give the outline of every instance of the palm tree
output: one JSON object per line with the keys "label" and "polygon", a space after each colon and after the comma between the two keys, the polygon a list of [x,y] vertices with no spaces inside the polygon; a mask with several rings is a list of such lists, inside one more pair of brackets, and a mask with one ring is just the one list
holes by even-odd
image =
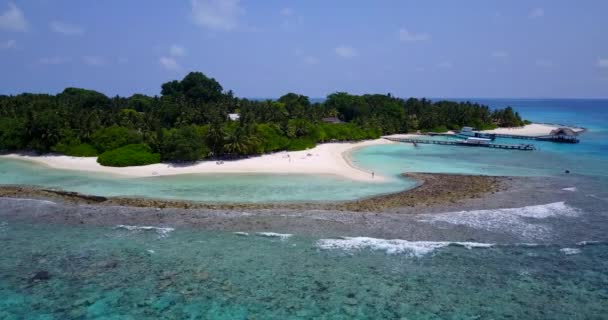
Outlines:
{"label": "palm tree", "polygon": [[221,153],[225,138],[225,133],[221,124],[222,123],[214,123],[210,126],[207,138],[208,139],[208,143],[211,147],[213,154],[218,155]]}
{"label": "palm tree", "polygon": [[235,155],[239,155],[250,154],[254,152],[256,144],[259,143],[259,139],[253,132],[252,128],[249,126],[238,126],[233,132],[228,135],[226,140],[226,144],[224,144],[224,149],[227,154]]}

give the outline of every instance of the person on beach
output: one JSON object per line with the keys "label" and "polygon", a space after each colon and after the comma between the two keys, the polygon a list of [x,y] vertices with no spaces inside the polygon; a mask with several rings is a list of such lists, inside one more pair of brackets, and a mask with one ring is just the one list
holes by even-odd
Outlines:
{"label": "person on beach", "polygon": [[371,173],[372,177],[372,179],[374,179],[375,173],[373,170]]}

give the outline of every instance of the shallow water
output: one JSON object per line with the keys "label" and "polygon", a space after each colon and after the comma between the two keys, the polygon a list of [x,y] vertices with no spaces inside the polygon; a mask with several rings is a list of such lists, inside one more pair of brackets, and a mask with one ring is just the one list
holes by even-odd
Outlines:
{"label": "shallow water", "polygon": [[[394,144],[372,146],[360,149],[352,154],[352,160],[356,166],[391,177],[388,183],[370,183],[355,181],[335,176],[277,175],[253,174],[188,175],[142,178],[121,178],[98,174],[52,169],[23,161],[0,159],[0,184],[27,184],[105,196],[131,196],[215,202],[269,202],[334,201],[349,200],[408,189],[414,185],[413,181],[398,177],[402,172],[427,172],[525,176],[553,176],[563,174],[566,169],[573,173],[591,176],[608,176],[608,100],[479,100],[493,107],[513,106],[527,119],[542,122],[573,124],[586,127],[588,131],[581,136],[581,143],[575,145],[533,141],[539,150],[531,152],[482,148],[467,148],[455,146]],[[503,143],[531,143],[527,140],[497,139]]]}
{"label": "shallow water", "polygon": [[585,127],[589,130],[581,135],[579,144],[563,144],[548,142],[498,138],[495,142],[509,144],[532,143],[537,147],[537,151],[522,151],[420,144],[416,147],[409,144],[401,144],[370,146],[354,154],[354,161],[359,165],[389,175],[395,175],[406,171],[419,172],[462,173],[471,174],[525,176],[550,176],[561,175],[567,170],[573,173],[591,176],[603,176],[608,178],[608,100],[568,100],[472,99],[474,101],[497,107],[513,106],[526,119],[538,122],[552,123]]}
{"label": "shallow water", "polygon": [[217,174],[181,175],[141,178],[130,178],[91,173],[52,169],[25,161],[0,159],[0,183],[33,185],[104,196],[131,196],[155,198],[188,200],[210,202],[228,202],[251,203],[285,201],[289,202],[334,201],[350,200],[399,191],[412,187],[415,182],[394,177],[385,183],[369,183],[356,181],[332,175],[316,176],[287,174],[283,175],[253,174]]}
{"label": "shallow water", "polygon": [[[607,313],[608,285],[608,244],[525,245],[511,244],[488,246],[479,244],[470,246],[454,244],[410,242],[403,250],[390,250],[391,245],[374,238],[375,245],[355,247],[342,244],[330,248],[323,245],[325,240],[296,235],[286,238],[186,230],[167,232],[106,227],[72,227],[4,224],[0,233],[3,245],[0,250],[0,319],[309,319],[319,317],[330,319],[484,319],[495,318],[534,319],[599,319]],[[50,280],[30,281],[31,276],[43,269],[51,274]]]}
{"label": "shallow water", "polygon": [[[405,171],[444,172],[531,176],[562,176],[565,169],[572,171],[566,185],[554,185],[555,199],[548,203],[523,207],[400,216],[402,234],[394,239],[370,238],[363,230],[374,227],[378,221],[368,217],[360,226],[331,220],[337,231],[317,238],[303,231],[290,236],[266,220],[253,221],[246,233],[195,230],[173,225],[135,226],[78,226],[0,221],[0,319],[441,319],[605,319],[608,310],[608,178],[608,101],[496,100],[487,102],[495,106],[512,105],[530,120],[587,126],[589,130],[577,145],[537,143],[541,151],[529,152],[438,146],[383,145],[361,149],[352,156],[356,165],[393,177]],[[359,183],[328,177],[272,176],[181,176],[168,178],[112,179],[103,176],[53,170],[20,162],[0,161],[0,182],[36,184],[88,193],[112,195],[140,195],[217,201],[340,200],[408,187],[407,180],[397,180],[386,185]],[[46,211],[61,213],[61,205],[40,201],[24,201],[14,213],[0,207],[0,216],[32,214],[33,218]],[[32,276],[43,269],[51,275],[49,280],[31,281]],[[386,216],[386,222],[395,230],[397,218]],[[328,226],[328,222],[315,216],[314,222]],[[311,221],[302,225],[313,228]]]}

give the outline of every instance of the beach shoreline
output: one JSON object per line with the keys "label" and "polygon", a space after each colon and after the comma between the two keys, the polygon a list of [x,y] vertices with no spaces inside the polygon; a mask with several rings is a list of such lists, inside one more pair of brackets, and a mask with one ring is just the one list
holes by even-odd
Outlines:
{"label": "beach shoreline", "polygon": [[[226,161],[205,160],[192,163],[161,163],[142,166],[120,167],[111,167],[103,166],[97,163],[97,157],[75,157],[55,154],[39,155],[20,153],[0,154],[0,158],[32,162],[41,165],[56,169],[108,174],[118,177],[136,178],[196,174],[302,174],[333,175],[357,181],[372,182],[385,182],[391,178],[375,174],[369,169],[362,168],[354,163],[351,157],[353,153],[362,148],[369,146],[396,143],[383,138],[347,143],[325,143],[308,150],[289,152],[285,151],[261,155],[248,158]],[[512,128],[500,128],[482,131],[488,133],[528,136],[539,136],[548,135],[551,131],[560,126],[548,124],[533,123],[522,127]],[[395,134],[388,137],[418,137],[418,134]],[[583,128],[569,127],[578,133],[582,133],[587,129]]]}
{"label": "beach shoreline", "polygon": [[28,199],[38,199],[48,201],[57,201],[76,204],[111,206],[143,207],[159,209],[173,208],[180,209],[216,209],[239,210],[280,209],[322,210],[352,211],[357,212],[374,212],[405,207],[417,207],[458,202],[457,201],[482,197],[486,194],[504,190],[506,181],[511,180],[511,177],[453,174],[429,173],[403,173],[401,177],[413,180],[418,183],[415,187],[394,193],[384,194],[353,200],[324,202],[269,202],[265,203],[229,202],[205,202],[139,197],[108,197],[84,194],[74,192],[30,186],[10,185],[0,186],[0,197]]}
{"label": "beach shoreline", "polygon": [[51,168],[56,169],[109,174],[118,177],[136,178],[196,174],[301,174],[334,175],[357,181],[374,182],[385,182],[391,178],[378,175],[355,165],[350,157],[354,151],[367,146],[395,143],[388,140],[382,138],[351,143],[325,143],[308,150],[287,152],[287,151],[268,154],[242,159],[218,162],[214,160],[199,161],[191,164],[167,163],[162,163],[143,166],[121,167],[109,167],[100,165],[97,161],[97,157],[74,157],[62,155],[35,155],[15,153],[0,155],[0,158],[31,162]]}
{"label": "beach shoreline", "polygon": [[551,131],[558,128],[568,128],[579,134],[585,132],[586,130],[585,128],[557,125],[559,124],[533,123],[522,126],[524,127],[498,128],[490,130],[484,130],[480,132],[495,134],[500,134],[515,135],[531,137],[538,137],[550,135]]}
{"label": "beach shoreline", "polygon": [[[428,189],[416,188],[403,192],[329,205],[324,204],[242,205],[231,204],[215,205],[182,201],[167,201],[147,199],[116,199],[107,200],[102,197],[87,196],[53,190],[49,192],[32,187],[0,187],[0,220],[9,223],[76,225],[113,227],[117,225],[148,226],[209,230],[209,231],[248,232],[269,231],[302,235],[335,236],[363,235],[381,238],[417,238],[421,236],[420,227],[425,225],[416,222],[421,215],[453,213],[457,215],[473,210],[491,210],[541,205],[563,201],[584,207],[586,199],[581,193],[562,190],[568,186],[582,186],[589,182],[588,178],[574,176],[552,177],[492,177],[500,180],[497,189],[487,190],[488,185],[478,185],[479,181],[473,175],[467,186],[462,184],[463,175],[453,175],[452,182],[463,186],[463,192],[455,198],[447,192],[439,196],[435,192],[446,186],[446,175],[426,175],[437,179],[426,183]],[[461,236],[447,238],[468,241],[470,235],[462,230],[454,228],[454,232],[463,232]],[[486,192],[477,192],[469,187],[475,187]],[[435,230],[427,235],[437,235]],[[504,234],[493,234],[502,238]],[[171,202],[180,206],[170,206]]]}

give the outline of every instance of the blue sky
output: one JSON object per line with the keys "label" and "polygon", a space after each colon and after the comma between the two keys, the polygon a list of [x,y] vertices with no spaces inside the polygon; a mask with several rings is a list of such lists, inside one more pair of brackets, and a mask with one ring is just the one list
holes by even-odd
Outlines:
{"label": "blue sky", "polygon": [[93,1],[65,0],[0,0],[0,93],[41,92],[56,93],[69,86],[89,88],[111,95],[159,94],[161,83],[174,79],[181,79],[188,71],[202,71],[242,97],[276,97],[291,91],[319,98],[336,91],[356,93],[390,93],[406,97],[585,97],[589,98],[608,97],[608,1],[599,0],[577,1],[503,1],[471,0],[467,1],[311,0],[292,1],[216,0],[169,1],[163,0],[115,0]]}

